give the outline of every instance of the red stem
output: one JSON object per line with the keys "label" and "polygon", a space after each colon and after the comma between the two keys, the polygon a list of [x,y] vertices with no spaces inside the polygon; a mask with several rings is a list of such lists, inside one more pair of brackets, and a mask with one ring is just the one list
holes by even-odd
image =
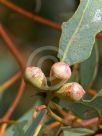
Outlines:
{"label": "red stem", "polygon": [[[4,40],[6,44],[6,45],[10,51],[15,57],[20,65],[20,66],[22,70],[22,74],[25,68],[25,63],[21,55],[17,49],[11,38],[9,36],[1,24],[0,25],[0,34],[1,36]],[[25,87],[25,84],[22,78],[21,83],[21,84],[17,95],[11,106],[8,110],[4,116],[1,120],[1,122],[4,121],[8,120],[12,114],[19,102]],[[19,77],[20,79],[21,73],[20,71],[19,73],[18,73],[7,82],[3,84],[4,89],[8,88],[11,84],[15,82]],[[3,136],[6,128],[7,127],[7,123],[4,123],[1,127],[0,136]]]}
{"label": "red stem", "polygon": [[52,129],[61,125],[61,123],[56,121],[57,122],[54,122],[48,125],[47,127],[48,129]]}
{"label": "red stem", "polygon": [[94,117],[94,118],[80,122],[80,123],[77,124],[82,127],[83,127],[91,125],[94,123],[98,123],[99,119],[98,117]]}
{"label": "red stem", "polygon": [[5,30],[4,28],[0,23],[0,34],[1,36],[4,40],[6,44],[6,45],[12,54],[14,55],[21,67],[22,71],[25,69],[25,64],[24,60],[21,55],[17,49],[15,44],[14,44],[12,40]]}
{"label": "red stem", "polygon": [[[35,15],[23,9],[8,1],[4,0],[0,0],[1,3],[15,11],[27,17],[32,19],[37,22],[41,23],[55,29],[60,30],[61,30],[61,25],[57,23],[54,23],[54,22],[44,18],[37,15]],[[102,34],[100,33],[95,36],[98,38],[102,38]]]}
{"label": "red stem", "polygon": [[8,111],[3,118],[4,121],[9,119],[9,118],[13,112],[17,105],[18,104],[23,92],[25,87],[25,82],[24,84],[23,78],[21,81],[21,85],[20,85],[18,93],[10,108],[9,107]]}
{"label": "red stem", "polygon": [[19,79],[20,79],[21,76],[21,72],[20,71],[18,72],[14,75],[8,80],[4,83],[0,85],[3,91],[4,91],[8,88]]}
{"label": "red stem", "polygon": [[1,3],[15,11],[25,16],[34,20],[35,21],[43,24],[53,28],[56,29],[61,29],[61,25],[53,22],[47,19],[44,19],[44,18],[33,14],[19,7],[8,1],[4,0],[0,0]]}
{"label": "red stem", "polygon": [[[13,112],[17,106],[23,93],[25,86],[25,84],[22,78],[21,83],[21,84],[19,88],[18,93],[10,108],[8,110],[4,116],[0,121],[2,124],[3,120],[4,122],[9,119]],[[4,123],[1,128],[0,135],[1,136],[3,136],[6,128],[7,127],[7,123]]]}

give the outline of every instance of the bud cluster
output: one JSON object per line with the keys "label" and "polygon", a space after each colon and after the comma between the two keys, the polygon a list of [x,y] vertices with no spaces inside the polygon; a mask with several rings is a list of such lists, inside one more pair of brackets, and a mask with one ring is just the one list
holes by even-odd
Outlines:
{"label": "bud cluster", "polygon": [[[50,81],[52,86],[55,85],[59,84],[60,82],[62,83],[60,87],[62,87],[58,90],[54,92],[55,96],[60,97],[58,98],[69,100],[78,101],[82,98],[85,93],[84,89],[82,87],[79,83],[74,82],[70,83],[65,83],[70,79],[71,75],[71,69],[68,64],[67,64],[63,62],[58,62],[54,64],[53,64],[50,71]],[[47,85],[47,80],[44,74],[40,68],[36,67],[27,67],[25,71],[25,79],[31,83],[35,86],[41,89],[47,88],[48,91],[49,89],[49,87]]]}

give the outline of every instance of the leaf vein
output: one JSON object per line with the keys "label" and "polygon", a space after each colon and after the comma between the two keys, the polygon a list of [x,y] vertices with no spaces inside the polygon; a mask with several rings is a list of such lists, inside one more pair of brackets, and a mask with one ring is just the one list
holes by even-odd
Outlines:
{"label": "leaf vein", "polygon": [[73,33],[72,37],[68,43],[66,47],[65,52],[61,60],[62,61],[64,61],[66,59],[68,51],[77,33],[82,23],[84,16],[85,13],[89,5],[89,0],[88,0],[84,10],[83,11],[82,15],[77,27],[75,32]]}

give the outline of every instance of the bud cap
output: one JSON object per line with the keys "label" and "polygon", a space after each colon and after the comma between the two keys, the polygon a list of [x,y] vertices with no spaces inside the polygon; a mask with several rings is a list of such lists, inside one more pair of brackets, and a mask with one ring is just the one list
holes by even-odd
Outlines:
{"label": "bud cap", "polygon": [[63,79],[68,80],[71,76],[71,70],[68,64],[67,64],[63,62],[58,62],[54,64],[53,65],[51,69],[50,75],[51,75],[59,79]]}
{"label": "bud cap", "polygon": [[41,69],[37,67],[27,67],[25,71],[25,78],[34,85],[39,88],[43,87],[47,85],[47,81],[45,76]]}
{"label": "bud cap", "polygon": [[85,93],[84,89],[82,87],[79,83],[73,82],[71,83],[67,83],[56,92],[56,95],[60,97],[61,98],[68,100],[78,101],[82,98]]}

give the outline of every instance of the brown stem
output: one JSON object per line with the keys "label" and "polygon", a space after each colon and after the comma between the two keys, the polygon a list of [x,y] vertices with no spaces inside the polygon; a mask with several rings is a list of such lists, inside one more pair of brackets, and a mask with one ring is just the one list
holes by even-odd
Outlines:
{"label": "brown stem", "polygon": [[[17,60],[21,67],[22,71],[23,72],[25,68],[25,63],[21,55],[18,50],[17,50],[15,45],[12,40],[6,32],[2,25],[0,23],[0,34],[1,36],[4,40],[6,44],[6,45],[8,48],[10,50]],[[24,81],[23,80],[22,78],[21,84],[19,89],[18,94],[13,102],[11,106],[4,116],[1,120],[1,122],[4,121],[8,120],[12,114],[18,104],[23,92],[25,85]],[[18,73],[5,83],[4,83],[2,87],[4,88],[2,89],[6,89],[13,83],[18,79],[20,78],[21,74],[21,72],[18,72]],[[1,128],[0,135],[1,136],[3,136],[6,128],[7,127],[7,123],[4,123]]]}
{"label": "brown stem", "polygon": [[15,57],[20,65],[22,69],[22,72],[25,68],[25,64],[24,60],[21,55],[17,49],[15,44],[14,44],[12,40],[5,30],[3,26],[0,24],[0,34],[1,36],[4,40],[6,44],[6,45],[10,51]]}
{"label": "brown stem", "polygon": [[11,106],[8,110],[8,111],[3,118],[4,120],[8,120],[11,115],[18,104],[24,90],[25,86],[24,80],[22,79],[20,87],[17,95]]}
{"label": "brown stem", "polygon": [[[24,80],[22,78],[21,83],[21,84],[19,88],[18,93],[10,108],[8,110],[2,119],[0,119],[0,122],[4,121],[9,120],[10,117],[17,106],[23,93],[25,86]],[[1,131],[0,136],[3,136],[5,130],[7,126],[7,123],[4,123],[1,128],[2,128]]]}
{"label": "brown stem", "polygon": [[94,136],[102,136],[102,132],[101,134],[97,134]]}
{"label": "brown stem", "polygon": [[52,129],[56,127],[61,125],[61,123],[56,121],[57,122],[54,122],[48,125],[47,128],[48,129]]}
{"label": "brown stem", "polygon": [[98,123],[99,119],[98,117],[94,117],[94,118],[83,121],[80,121],[82,122],[75,124],[78,126],[84,127],[92,125],[94,123]]}
{"label": "brown stem", "polygon": [[46,109],[46,106],[44,105],[40,105],[36,107],[35,108],[35,109],[32,115],[32,119],[34,120],[37,116],[39,111],[43,110],[41,109]]}
{"label": "brown stem", "polygon": [[19,79],[20,79],[21,75],[21,72],[20,71],[18,72],[14,75],[8,80],[4,83],[0,85],[1,89],[2,92],[3,90],[3,92],[8,88]]}
{"label": "brown stem", "polygon": [[0,136],[4,136],[5,130],[7,126],[7,124],[5,122],[1,127],[0,132]]}
{"label": "brown stem", "polygon": [[15,11],[27,17],[32,19],[37,22],[41,23],[50,27],[56,29],[60,30],[61,29],[61,25],[53,22],[49,20],[45,19],[44,18],[33,14],[15,5],[9,1],[4,0],[0,0],[1,3]]}
{"label": "brown stem", "polygon": [[[23,9],[8,1],[4,0],[0,0],[1,3],[15,11],[27,17],[32,19],[37,22],[41,23],[55,29],[60,30],[61,30],[61,25],[57,23],[54,23],[54,22],[44,18],[37,15],[35,15]],[[102,34],[100,33],[95,36],[98,38],[102,38]]]}
{"label": "brown stem", "polygon": [[90,89],[86,91],[88,92],[87,93],[93,96],[95,96],[97,94],[96,90]]}
{"label": "brown stem", "polygon": [[63,116],[65,119],[68,115],[68,113],[63,110],[60,106],[60,105],[54,103],[54,105],[56,109],[59,113],[63,115]]}
{"label": "brown stem", "polygon": [[53,129],[59,126],[61,126],[61,123],[56,121],[52,123],[48,125],[47,125],[43,131],[44,135],[49,136],[49,135]]}
{"label": "brown stem", "polygon": [[11,124],[17,123],[17,121],[11,120],[2,120],[2,122],[0,122],[0,123],[4,123]]}

